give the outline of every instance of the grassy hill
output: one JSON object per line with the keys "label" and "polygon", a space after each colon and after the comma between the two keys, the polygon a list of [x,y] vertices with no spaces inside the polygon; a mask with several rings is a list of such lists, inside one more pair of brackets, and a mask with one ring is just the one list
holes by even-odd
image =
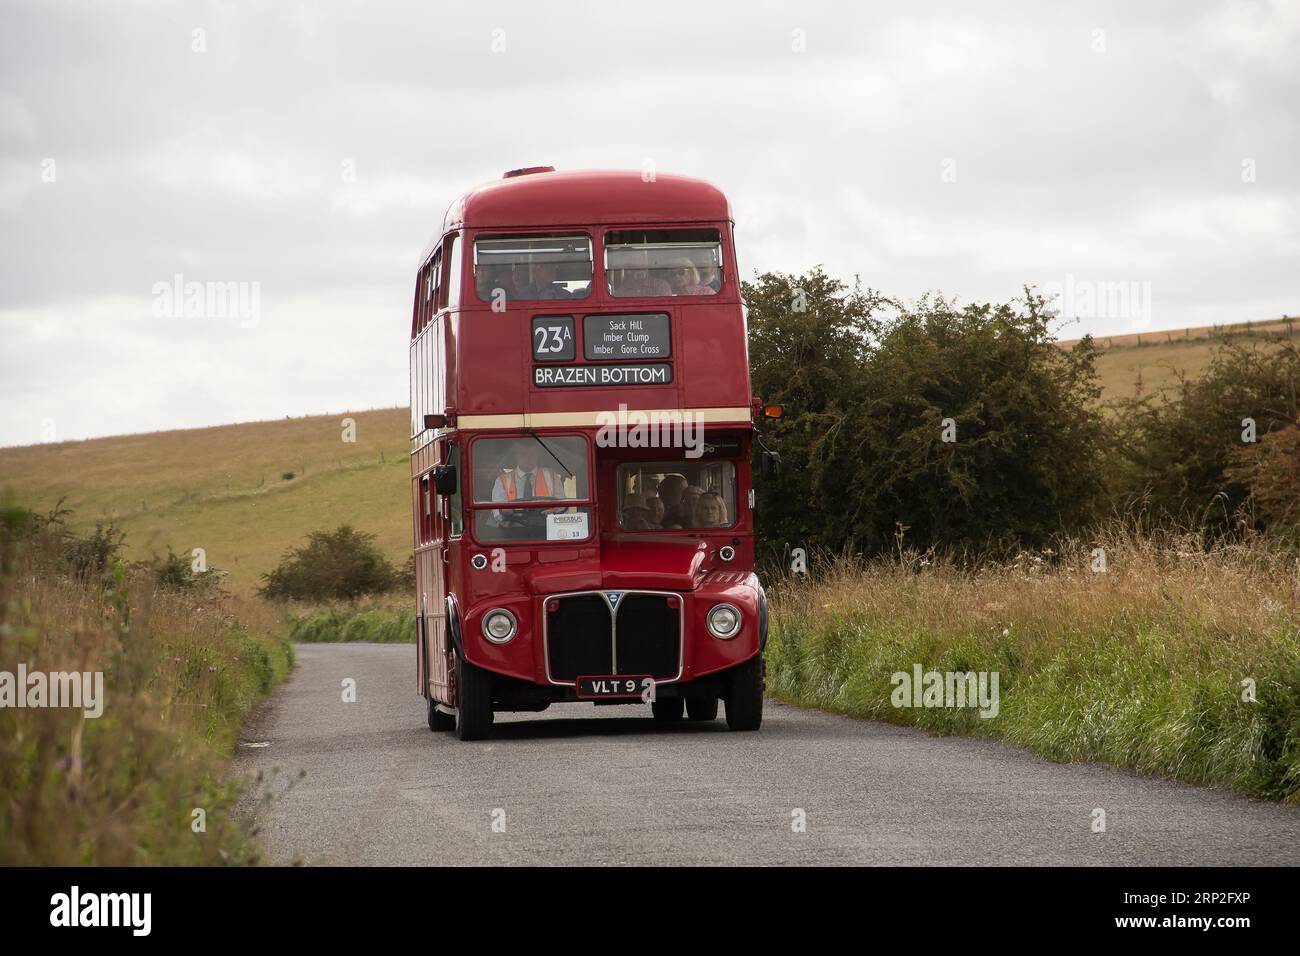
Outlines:
{"label": "grassy hill", "polygon": [[[1101,350],[1097,364],[1098,377],[1103,389],[1103,400],[1144,396],[1177,384],[1179,371],[1194,379],[1208,365],[1213,351],[1225,341],[1271,343],[1292,335],[1292,330],[1283,319],[1270,322],[1191,328],[1102,337],[1096,340]],[[1062,346],[1074,345],[1074,340],[1060,342]]]}
{"label": "grassy hill", "polygon": [[[84,529],[109,516],[127,533],[127,552],[134,560],[165,554],[169,544],[178,554],[204,547],[210,564],[229,572],[228,588],[248,595],[288,548],[309,533],[346,523],[377,535],[378,544],[396,563],[403,563],[411,547],[406,410],[402,408],[0,449],[0,488],[12,487],[20,503],[43,511],[53,507],[61,497],[74,512],[73,526]],[[1176,369],[1195,377],[1205,366],[1214,348],[1228,335],[1235,340],[1273,341],[1290,333],[1283,322],[1132,334],[1100,339],[1099,375],[1107,398],[1147,393],[1176,382]],[[356,443],[342,442],[342,420],[348,416],[356,421]]]}
{"label": "grassy hill", "polygon": [[[73,509],[72,526],[83,529],[110,516],[127,534],[127,554],[134,560],[165,553],[169,544],[178,554],[204,547],[209,565],[228,571],[227,586],[238,593],[250,593],[277,563],[284,550],[311,532],[347,523],[377,535],[377,544],[400,565],[411,550],[407,409],[391,409],[0,449],[0,488],[12,487],[20,504],[46,511],[66,496],[64,506]],[[344,443],[342,420],[348,416],[356,421],[355,443]]]}

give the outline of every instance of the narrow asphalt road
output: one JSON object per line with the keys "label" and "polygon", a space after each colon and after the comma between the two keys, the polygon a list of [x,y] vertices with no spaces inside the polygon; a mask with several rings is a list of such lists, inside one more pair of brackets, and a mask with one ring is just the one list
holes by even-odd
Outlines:
{"label": "narrow asphalt road", "polygon": [[[254,778],[240,812],[256,815],[269,856],[275,863],[342,864],[1022,864],[1203,865],[1300,864],[1300,810],[1096,765],[1060,765],[993,741],[934,737],[912,730],[768,703],[763,728],[758,733],[728,733],[723,722],[657,727],[645,706],[558,705],[540,714],[501,714],[492,741],[469,743],[429,731],[415,686],[413,645],[324,644],[298,646],[298,668],[250,724],[235,769]],[[1105,833],[1092,832],[1093,809],[1105,810]],[[356,681],[356,702],[344,703],[342,682]]]}

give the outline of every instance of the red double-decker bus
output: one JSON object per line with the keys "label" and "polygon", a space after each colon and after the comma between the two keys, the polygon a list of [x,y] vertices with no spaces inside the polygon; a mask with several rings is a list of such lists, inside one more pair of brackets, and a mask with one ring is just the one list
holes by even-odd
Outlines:
{"label": "red double-decker bus", "polygon": [[487,737],[497,711],[539,711],[560,702],[649,703],[657,721],[715,720],[720,699],[731,730],[756,730],[762,718],[766,599],[754,569],[751,459],[757,415],[777,413],[750,397],[746,333],[729,204],[718,188],[697,179],[630,172],[561,172],[534,166],[473,190],[450,206],[438,236],[422,256],[416,284],[410,355],[413,512],[418,611],[417,669],[430,728],[473,740]]}

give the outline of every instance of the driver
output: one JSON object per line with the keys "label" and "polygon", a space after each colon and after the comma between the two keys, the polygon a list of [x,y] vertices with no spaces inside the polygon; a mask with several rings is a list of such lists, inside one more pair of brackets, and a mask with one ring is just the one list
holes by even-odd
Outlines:
{"label": "driver", "polygon": [[[540,445],[530,437],[516,440],[513,447],[514,468],[500,474],[493,485],[492,502],[511,502],[515,501],[559,498],[564,496],[562,481],[558,475],[550,469],[539,465]],[[515,526],[522,523],[523,513],[496,510],[492,513],[499,526]]]}

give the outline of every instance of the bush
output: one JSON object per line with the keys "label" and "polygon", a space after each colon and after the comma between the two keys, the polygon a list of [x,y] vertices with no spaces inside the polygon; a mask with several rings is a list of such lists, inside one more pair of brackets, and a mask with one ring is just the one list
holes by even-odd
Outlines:
{"label": "bush", "polygon": [[416,585],[414,553],[408,556],[407,560],[398,573],[394,590],[403,591],[409,594],[414,594]]}
{"label": "bush", "polygon": [[363,595],[387,592],[395,588],[399,579],[396,569],[374,544],[374,535],[356,531],[346,524],[331,532],[315,532],[309,535],[306,546],[288,550],[277,569],[263,576],[265,583],[258,593],[273,600],[354,600]]}
{"label": "bush", "polygon": [[1248,488],[1255,516],[1265,529],[1291,535],[1300,529],[1300,423],[1268,433],[1261,437],[1257,444],[1248,444],[1231,451],[1224,479]]}
{"label": "bush", "polygon": [[65,520],[71,512],[63,507],[63,498],[44,516],[15,503],[12,491],[7,488],[0,498],[0,571],[10,569],[16,561],[25,556],[41,569],[70,574],[79,581],[97,585],[105,582],[111,568],[118,562],[125,535],[111,522],[98,522],[93,533],[83,536],[77,535],[66,527]]}
{"label": "bush", "polygon": [[195,571],[192,561],[181,555],[176,555],[169,545],[167,558],[155,562],[153,569],[157,587],[164,590],[209,593],[219,589],[222,572],[215,568],[208,568],[202,571]]}
{"label": "bush", "polygon": [[94,532],[84,537],[66,531],[63,555],[65,564],[70,573],[79,580],[92,582],[102,580],[113,562],[117,560],[126,535],[110,523],[97,522]]}
{"label": "bush", "polygon": [[12,489],[6,489],[0,497],[0,575],[11,568],[20,550],[24,548],[40,527],[40,518],[33,511],[14,503]]}
{"label": "bush", "polygon": [[[1186,520],[1220,533],[1237,520],[1247,520],[1261,526],[1295,511],[1296,491],[1288,482],[1287,437],[1282,432],[1294,428],[1300,415],[1300,355],[1293,344],[1271,349],[1226,342],[1216,352],[1207,371],[1197,380],[1185,382],[1178,392],[1116,403],[1124,495],[1145,501],[1158,524]],[[1243,508],[1255,488],[1263,519],[1257,522],[1245,516]],[[1253,419],[1256,442],[1243,442],[1244,419]]]}
{"label": "bush", "polygon": [[901,538],[920,548],[956,546],[984,550],[1038,545],[1061,531],[1081,528],[1094,519],[1104,505],[1106,436],[1104,421],[1096,408],[1095,349],[1088,338],[1068,352],[1055,345],[1044,300],[1028,290],[1023,303],[958,307],[941,298],[927,298],[886,318],[877,313],[893,304],[873,293],[830,279],[819,269],[800,277],[768,273],[744,285],[749,314],[754,389],[766,400],[788,404],[791,415],[770,427],[763,438],[781,453],[786,466],[775,481],[758,483],[760,553],[772,557],[786,543],[810,549],[878,553],[895,547]]}

